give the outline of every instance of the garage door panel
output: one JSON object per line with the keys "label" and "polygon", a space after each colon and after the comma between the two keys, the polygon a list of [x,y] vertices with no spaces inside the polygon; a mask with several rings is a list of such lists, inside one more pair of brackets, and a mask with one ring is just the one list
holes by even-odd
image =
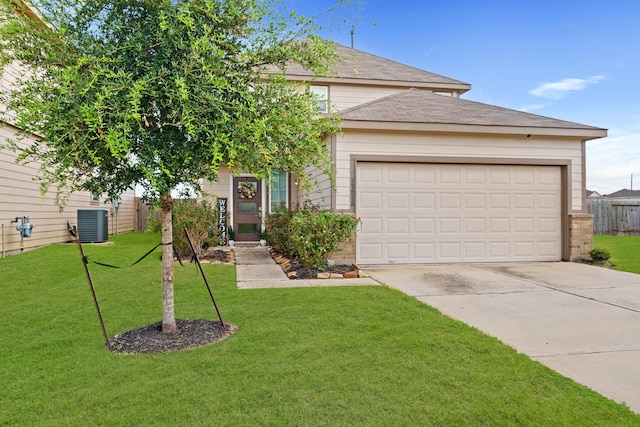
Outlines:
{"label": "garage door panel", "polygon": [[435,193],[419,192],[417,191],[413,193],[413,207],[417,209],[435,209]]}
{"label": "garage door panel", "polygon": [[439,259],[443,262],[457,262],[461,257],[461,244],[457,242],[442,242],[438,245]]}
{"label": "garage door panel", "polygon": [[483,242],[468,242],[464,244],[464,255],[466,260],[471,261],[481,261],[485,259],[486,255],[486,244]]}
{"label": "garage door panel", "polygon": [[368,211],[378,212],[384,207],[383,202],[383,194],[376,192],[368,191],[364,191],[359,195],[358,199],[358,203],[361,211],[365,213]]}
{"label": "garage door panel", "polygon": [[558,251],[557,245],[555,241],[551,240],[552,241],[541,241],[537,242],[538,256],[543,258],[547,261],[553,261],[557,260],[560,255]]}
{"label": "garage door panel", "polygon": [[463,170],[463,182],[465,186],[470,187],[482,187],[486,185],[487,181],[487,175],[485,170],[479,169],[474,167],[470,168],[466,166]]}
{"label": "garage door panel", "polygon": [[422,235],[428,235],[432,236],[435,230],[435,219],[431,218],[413,217],[413,230],[415,234]]}
{"label": "garage door panel", "polygon": [[385,202],[386,209],[400,209],[405,210],[410,208],[410,196],[408,192],[400,192],[396,193],[387,194]]}
{"label": "garage door panel", "polygon": [[514,171],[514,183],[517,185],[533,185],[535,182],[535,175],[534,170],[530,169],[522,169]]}
{"label": "garage door panel", "polygon": [[490,218],[489,223],[489,233],[495,234],[500,233],[509,233],[511,229],[511,222],[510,218]]}
{"label": "garage door panel", "polygon": [[553,261],[561,259],[561,176],[559,167],[492,165],[459,165],[358,163],[356,190],[356,212],[363,222],[357,237],[356,261],[365,264],[530,261]]}
{"label": "garage door panel", "polygon": [[403,186],[408,186],[410,181],[409,180],[409,169],[402,167],[389,167],[386,174],[387,182],[394,185]]}
{"label": "garage door panel", "polygon": [[479,234],[483,235],[487,233],[486,226],[486,218],[472,218],[466,217],[468,218],[464,218],[464,233],[471,234]]}
{"label": "garage door panel", "polygon": [[501,185],[510,185],[510,171],[505,169],[500,169],[496,168],[489,171],[489,185],[497,187]]}
{"label": "garage door panel", "polygon": [[536,205],[539,210],[544,209],[548,209],[554,211],[556,210],[557,201],[556,200],[556,196],[553,194],[539,194],[537,197],[537,205]]}
{"label": "garage door panel", "polygon": [[454,234],[458,235],[461,231],[461,218],[441,218],[438,223],[438,227],[437,229],[439,234],[443,235],[450,234]]}
{"label": "garage door panel", "polygon": [[462,205],[461,201],[462,199],[462,195],[458,193],[441,193],[439,198],[439,202],[438,209],[461,209]]}
{"label": "garage door panel", "polygon": [[435,256],[435,244],[432,242],[421,242],[413,244],[414,252],[414,258],[419,262],[432,262]]}
{"label": "garage door panel", "polygon": [[482,193],[468,193],[463,195],[464,200],[463,205],[464,209],[485,209],[486,203],[486,194]]}
{"label": "garage door panel", "polygon": [[513,197],[513,208],[515,209],[530,210],[535,208],[535,202],[534,195],[530,194],[515,194]]}
{"label": "garage door panel", "polygon": [[488,208],[494,210],[506,210],[510,208],[510,199],[511,199],[509,194],[493,193],[489,195],[489,204]]}
{"label": "garage door panel", "polygon": [[365,236],[369,234],[376,236],[380,236],[384,233],[383,224],[383,218],[379,217],[376,218],[372,217],[367,217],[365,218],[361,218],[361,224],[359,232],[359,235]]}
{"label": "garage door panel", "polygon": [[410,233],[410,226],[409,228],[410,219],[406,217],[401,218],[391,218],[387,219],[386,224],[386,231],[388,235],[396,235],[401,234],[399,235],[405,236]]}

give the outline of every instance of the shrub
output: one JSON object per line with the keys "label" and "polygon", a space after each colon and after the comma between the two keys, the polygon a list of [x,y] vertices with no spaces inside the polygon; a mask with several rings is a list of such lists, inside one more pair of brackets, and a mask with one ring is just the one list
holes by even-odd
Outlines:
{"label": "shrub", "polygon": [[[219,237],[217,233],[217,207],[207,200],[198,201],[193,199],[179,199],[175,201],[173,212],[173,243],[175,250],[180,257],[185,258],[192,256],[192,251],[188,241],[184,232],[184,227],[188,230],[195,248],[200,256],[210,246],[214,246],[218,244]],[[147,231],[152,232],[159,233],[161,229],[161,221],[157,215],[150,215],[147,220]]]}
{"label": "shrub", "polygon": [[599,248],[593,248],[589,253],[589,254],[594,261],[599,261],[603,262],[608,260],[611,256],[611,254],[607,249]]}
{"label": "shrub", "polygon": [[353,235],[360,220],[350,216],[330,211],[320,211],[311,205],[306,205],[301,209],[291,211],[285,208],[279,208],[272,214],[266,217],[266,226],[269,231],[267,235],[267,242],[277,250],[300,260],[303,266],[321,268],[325,263],[332,252],[345,240]]}
{"label": "shrub", "polygon": [[288,240],[289,231],[288,230],[289,224],[293,215],[293,211],[290,210],[283,205],[279,205],[273,213],[267,215],[265,219],[265,226],[268,231],[266,236],[267,242],[276,251],[289,255],[290,251]]}

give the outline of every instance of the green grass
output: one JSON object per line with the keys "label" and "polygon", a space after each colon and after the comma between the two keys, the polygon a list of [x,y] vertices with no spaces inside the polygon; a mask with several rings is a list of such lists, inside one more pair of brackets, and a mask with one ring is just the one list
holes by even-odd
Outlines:
{"label": "green grass", "polygon": [[[205,426],[304,425],[317,426],[486,425],[640,425],[640,415],[556,373],[497,341],[399,292],[385,287],[364,287],[236,290],[233,266],[204,266],[224,319],[239,325],[239,331],[226,341],[194,350],[152,355],[117,355],[106,350],[77,249],[74,245],[60,245],[12,256],[0,261],[0,425],[164,425]],[[133,268],[117,270],[90,265],[109,335],[159,321],[161,310],[159,250]],[[176,309],[178,318],[215,318],[214,310],[194,264],[176,270]],[[130,234],[113,238],[115,246],[86,246],[88,259],[118,264],[130,263],[159,241],[158,236]]]}
{"label": "green grass", "polygon": [[612,255],[609,261],[613,263],[615,269],[625,271],[636,273],[640,274],[640,236],[616,236],[594,235],[594,247],[608,249]]}

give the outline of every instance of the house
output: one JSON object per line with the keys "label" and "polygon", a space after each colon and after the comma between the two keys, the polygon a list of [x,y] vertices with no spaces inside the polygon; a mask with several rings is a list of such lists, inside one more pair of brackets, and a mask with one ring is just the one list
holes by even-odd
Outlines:
{"label": "house", "polygon": [[[333,105],[343,119],[341,133],[325,137],[335,165],[335,188],[327,177],[317,176],[318,188],[307,198],[321,207],[351,214],[361,219],[361,226],[355,237],[343,245],[336,257],[361,264],[459,263],[570,260],[584,255],[592,248],[592,215],[586,214],[585,179],[585,142],[608,135],[603,129],[465,100],[460,97],[472,87],[468,84],[337,44],[337,50],[342,59],[331,76],[314,76],[301,66],[292,63],[287,71],[288,80],[309,85],[309,89],[324,98],[319,107],[321,112]],[[256,240],[261,215],[283,202],[289,205],[303,202],[305,198],[298,190],[297,178],[278,171],[269,185],[249,176],[233,177],[223,168],[218,182],[206,184],[206,191],[227,200],[237,240]]]}
{"label": "house", "polygon": [[595,199],[600,199],[604,197],[601,194],[596,191],[592,191],[587,189],[586,192],[586,197],[588,200]]}
{"label": "house", "polygon": [[636,199],[640,200],[640,190],[639,190],[622,189],[610,194],[608,194],[604,196],[608,199]]}
{"label": "house", "polygon": [[[1,239],[0,256],[20,252],[21,249],[31,249],[55,243],[67,242],[71,240],[67,227],[67,220],[72,224],[77,224],[77,213],[79,209],[101,209],[108,215],[107,224],[110,235],[134,230],[136,218],[136,203],[133,190],[122,195],[119,204],[107,203],[101,195],[93,195],[87,192],[77,192],[68,195],[67,203],[64,208],[59,208],[55,202],[55,188],[42,196],[39,186],[39,182],[33,179],[38,175],[39,164],[35,162],[25,165],[15,163],[16,153],[2,147],[8,141],[17,139],[18,129],[12,125],[12,117],[0,106],[0,233]],[[28,217],[30,222],[34,226],[31,237],[22,239],[16,227],[22,224],[22,217]],[[0,86],[8,86],[18,71],[10,68],[5,70],[5,74],[0,76]],[[29,143],[28,139],[17,143],[25,145]]]}

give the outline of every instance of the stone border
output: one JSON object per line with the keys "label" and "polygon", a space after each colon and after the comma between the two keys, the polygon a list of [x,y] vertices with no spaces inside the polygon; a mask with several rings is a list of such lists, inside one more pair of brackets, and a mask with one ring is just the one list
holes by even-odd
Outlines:
{"label": "stone border", "polygon": [[[345,272],[344,274],[328,272],[318,272],[316,278],[317,279],[346,279],[365,278],[369,278],[370,276],[355,264],[351,264],[352,271]],[[269,252],[274,260],[282,269],[289,279],[294,280],[297,278],[297,271],[291,271],[291,260],[284,256],[283,254],[269,250]]]}

